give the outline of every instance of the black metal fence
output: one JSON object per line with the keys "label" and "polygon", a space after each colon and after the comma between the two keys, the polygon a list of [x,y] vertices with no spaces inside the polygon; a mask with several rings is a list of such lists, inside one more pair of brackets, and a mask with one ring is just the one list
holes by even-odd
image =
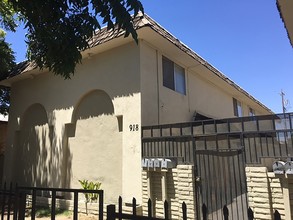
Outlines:
{"label": "black metal fence", "polygon": [[223,219],[223,207],[226,206],[229,211],[230,219],[244,220],[248,218],[247,213],[248,207],[245,168],[246,164],[256,164],[260,163],[262,158],[268,157],[273,158],[284,158],[293,157],[293,113],[247,117],[207,120],[173,124],[148,126],[142,127],[142,157],[157,158],[177,158],[178,164],[193,164],[195,167],[195,175],[199,181],[197,184],[197,203],[199,212],[197,218],[201,219],[204,214],[200,207],[205,203],[208,219],[218,220]]}
{"label": "black metal fence", "polygon": [[161,125],[147,126],[142,126],[142,157],[176,157],[181,158],[183,163],[190,163],[194,164],[196,152],[207,152],[211,153],[219,151],[244,149],[245,153],[245,163],[259,163],[261,157],[284,157],[293,156],[293,131],[292,127],[293,121],[293,113],[287,113],[285,114],[267,115],[257,116],[198,121],[183,123]]}
{"label": "black metal fence", "polygon": [[[153,216],[152,203],[151,199],[148,200],[148,214],[147,216],[137,215],[136,206],[136,200],[137,199],[133,198],[132,203],[132,214],[123,213],[122,210],[122,199],[123,198],[119,197],[118,206],[118,212],[116,212],[115,207],[115,205],[108,205],[107,208],[107,220],[123,219],[127,219],[146,220],[164,220],[171,219],[169,215],[169,205],[167,201],[164,202],[164,218],[158,218]],[[184,201],[182,204],[182,220],[187,220],[187,207]]]}
{"label": "black metal fence", "polygon": [[[75,189],[53,188],[31,187],[23,187],[13,186],[11,183],[8,188],[5,183],[3,187],[0,191],[1,218],[1,220],[5,219],[9,220],[13,217],[13,220],[21,220],[25,219],[26,212],[30,209],[30,216],[31,220],[35,220],[36,216],[37,200],[37,195],[46,195],[47,198],[51,200],[50,203],[51,211],[50,215],[52,220],[55,220],[56,212],[56,201],[58,193],[69,193],[73,194],[73,220],[78,220],[78,199],[80,194],[89,193],[93,193],[98,194],[98,208],[97,206],[98,214],[98,219],[102,220],[103,218],[104,193],[103,190],[93,190]],[[29,208],[26,204],[30,204]]]}

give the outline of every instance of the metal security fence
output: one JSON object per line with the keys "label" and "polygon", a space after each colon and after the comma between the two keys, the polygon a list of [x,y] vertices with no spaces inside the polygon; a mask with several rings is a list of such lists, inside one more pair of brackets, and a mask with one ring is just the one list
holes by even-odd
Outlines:
{"label": "metal security fence", "polygon": [[203,217],[202,204],[206,207],[205,211],[208,219],[218,220],[223,218],[223,207],[227,207],[229,211],[229,219],[248,219],[247,212],[248,208],[247,203],[247,193],[245,169],[246,164],[256,164],[260,163],[262,158],[268,157],[273,158],[287,158],[293,157],[293,113],[284,114],[257,116],[198,121],[182,123],[162,125],[146,126],[142,127],[142,157],[151,158],[177,158],[177,162],[183,164],[193,164],[195,167],[195,175],[197,178],[197,195],[198,213],[198,220]]}
{"label": "metal security fence", "polygon": [[73,194],[73,219],[76,220],[78,219],[78,209],[79,211],[78,203],[78,199],[80,194],[89,193],[93,193],[98,194],[98,204],[97,208],[98,214],[97,219],[102,220],[103,217],[104,194],[103,190],[89,190],[77,189],[55,188],[29,187],[18,187],[17,185],[13,186],[11,183],[8,188],[5,183],[0,191],[1,220],[5,219],[10,220],[10,219],[17,220],[24,220],[28,212],[31,220],[36,220],[37,201],[37,197],[40,196],[45,197],[49,199],[48,205],[51,210],[50,216],[51,220],[55,220],[56,214],[56,199],[61,197],[57,195],[66,193]]}
{"label": "metal security fence", "polygon": [[293,122],[293,113],[285,113],[287,114],[266,115],[249,117],[229,118],[225,119],[207,120],[183,123],[162,125],[146,126],[142,126],[142,157],[177,157],[182,158],[182,162],[187,163],[194,163],[194,159],[195,151],[204,150],[215,151],[231,149],[236,150],[242,148],[245,152],[245,159],[246,163],[259,163],[261,157],[286,157],[293,155],[293,138],[292,140],[293,132],[292,126]]}

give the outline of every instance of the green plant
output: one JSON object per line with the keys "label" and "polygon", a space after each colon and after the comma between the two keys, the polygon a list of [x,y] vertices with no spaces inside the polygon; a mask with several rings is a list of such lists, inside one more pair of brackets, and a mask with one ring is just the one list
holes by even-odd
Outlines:
{"label": "green plant", "polygon": [[[79,180],[80,183],[83,189],[88,190],[99,190],[101,186],[101,183],[100,182],[96,182],[85,180]],[[86,202],[90,202],[95,201],[98,199],[98,194],[96,193],[83,193],[85,194]]]}

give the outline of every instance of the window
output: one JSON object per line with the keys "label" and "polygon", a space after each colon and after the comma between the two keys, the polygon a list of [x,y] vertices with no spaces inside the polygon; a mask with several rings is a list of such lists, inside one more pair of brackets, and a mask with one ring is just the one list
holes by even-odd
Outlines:
{"label": "window", "polygon": [[180,93],[184,95],[186,94],[185,73],[184,68],[183,68],[167,58],[163,56],[162,60],[163,74],[163,86],[164,86],[175,91]]}
{"label": "window", "polygon": [[255,116],[255,112],[254,109],[250,108],[249,109],[249,116]]}
{"label": "window", "polygon": [[234,111],[234,115],[238,117],[242,117],[243,116],[242,111],[242,106],[240,101],[234,98],[233,99],[233,105]]}

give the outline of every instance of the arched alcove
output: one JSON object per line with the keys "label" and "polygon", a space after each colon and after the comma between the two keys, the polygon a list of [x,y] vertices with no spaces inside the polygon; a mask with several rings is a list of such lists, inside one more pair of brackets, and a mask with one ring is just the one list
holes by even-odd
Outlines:
{"label": "arched alcove", "polygon": [[14,172],[15,178],[18,183],[23,185],[34,186],[50,186],[51,182],[51,170],[52,166],[51,161],[52,156],[51,145],[52,137],[45,108],[40,104],[33,104],[28,108],[20,119],[20,129],[17,133],[16,138],[17,147],[14,154],[15,156],[15,161],[17,161],[17,165],[14,166]]}
{"label": "arched alcove", "polygon": [[114,113],[114,107],[111,99],[106,92],[105,92],[101,90],[95,90],[89,92],[82,97],[79,101],[73,112],[72,121],[74,124],[78,120],[83,120],[103,115],[113,115]]}
{"label": "arched alcove", "polygon": [[118,196],[122,194],[122,135],[119,129],[117,117],[114,114],[114,109],[112,101],[108,94],[106,92],[99,90],[95,90],[84,95],[77,104],[73,112],[72,123],[69,130],[74,130],[74,132],[68,130],[68,146],[71,152],[72,168],[70,182],[70,187],[75,188],[80,188],[80,184],[77,180],[88,180],[102,183],[102,187],[105,191],[105,201],[116,201]]}

